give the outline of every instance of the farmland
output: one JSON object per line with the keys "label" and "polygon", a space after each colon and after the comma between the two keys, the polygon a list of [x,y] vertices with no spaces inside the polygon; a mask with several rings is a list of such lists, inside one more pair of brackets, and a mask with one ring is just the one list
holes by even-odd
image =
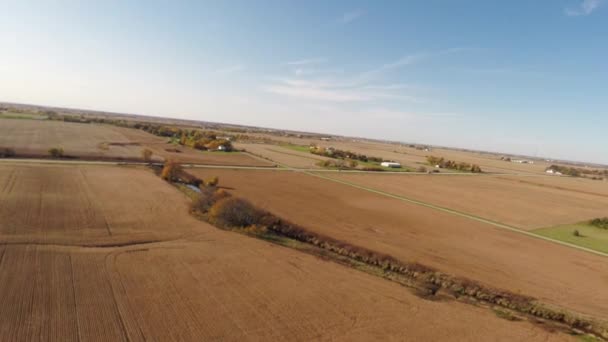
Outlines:
{"label": "farmland", "polygon": [[55,147],[63,149],[67,157],[74,158],[114,160],[112,159],[141,160],[141,153],[144,148],[149,149],[153,152],[152,161],[162,161],[166,159],[172,159],[186,163],[200,163],[220,165],[259,166],[273,166],[272,163],[262,161],[240,153],[221,154],[209,152],[205,153],[186,147],[167,143],[167,139],[155,136],[139,130],[98,124],[85,124],[57,121],[2,119],[0,126],[0,148],[12,148],[19,157],[47,157],[49,149]]}
{"label": "farmland", "polygon": [[[226,171],[218,174],[223,184],[237,194],[272,212],[318,232],[350,243],[386,253],[402,260],[418,262],[487,284],[507,288],[545,300],[554,305],[601,317],[608,316],[608,293],[600,290],[608,284],[604,275],[608,273],[608,266],[602,257],[501,230],[489,225],[396,200],[304,174],[291,172],[259,171]],[[191,171],[204,177],[210,171],[204,170]],[[584,284],[578,281],[586,278]]]}
{"label": "farmland", "polygon": [[583,222],[583,223],[563,225],[552,227],[537,229],[534,232],[540,235],[571,243],[580,246],[608,253],[608,230],[596,228],[587,223]]}
{"label": "farmland", "polygon": [[[190,198],[177,187],[159,178],[160,167],[140,164],[142,148],[150,149],[158,162],[172,160],[184,164],[187,172],[204,180],[218,175],[221,188],[315,233],[409,263],[430,267],[457,279],[535,299],[535,303],[597,319],[608,317],[607,279],[608,267],[602,257],[497,228],[488,224],[417,205],[337,182],[348,182],[476,215],[529,230],[599,217],[608,203],[604,187],[571,179],[525,176],[518,173],[496,175],[420,175],[336,172],[320,169],[315,163],[328,159],[292,146],[239,142],[234,144],[252,153],[221,153],[196,150],[137,129],[104,124],[4,118],[1,122],[0,147],[14,148],[19,158],[0,161],[0,304],[8,315],[0,324],[1,339],[14,340],[305,340],[574,340],[559,327],[520,312],[516,317],[489,304],[440,292],[432,297],[411,284],[399,282],[379,268],[365,268],[296,243],[219,229],[190,211]],[[424,157],[394,150],[392,146],[375,143],[341,142],[345,149],[407,162],[414,167],[424,162]],[[60,160],[40,160],[50,147],[63,147],[68,158]],[[275,168],[275,162],[291,168]]]}
{"label": "farmland", "polygon": [[255,155],[271,160],[280,164],[292,167],[308,169],[309,168],[320,168],[317,164],[318,162],[327,160],[330,158],[314,155],[306,152],[283,148],[283,147],[275,145],[244,143],[236,144],[237,148],[245,150]]}
{"label": "farmland", "polygon": [[[70,341],[83,340],[207,340],[211,339],[248,340],[273,339],[306,340],[321,338],[341,340],[398,339],[494,339],[569,340],[568,336],[545,331],[527,322],[512,323],[481,308],[457,302],[438,302],[421,299],[397,284],[302,253],[237,234],[223,231],[196,220],[187,214],[187,199],[176,189],[143,168],[108,166],[24,165],[17,163],[3,163],[0,167],[2,198],[0,265],[0,304],[7,314],[0,324],[2,339],[13,340],[37,339]],[[475,322],[480,326],[471,331],[469,322]]]}
{"label": "farmland", "polygon": [[471,214],[526,230],[567,223],[572,223],[591,218],[604,215],[608,206],[608,197],[583,191],[570,191],[554,187],[537,185],[549,177],[518,177],[516,181],[493,176],[485,176],[479,177],[461,176],[411,175],[406,176],[394,175],[345,174],[329,176],[337,179],[422,201]]}
{"label": "farmland", "polygon": [[[146,170],[129,167],[32,165],[12,164],[2,163],[0,169],[0,241],[14,243],[34,243],[70,245],[113,245],[172,239],[193,233],[193,221],[184,208],[186,201],[167,186],[155,187],[158,181],[154,174]],[[177,219],[171,216],[176,212],[183,212]],[[165,229],[168,225],[176,227],[170,230]]]}

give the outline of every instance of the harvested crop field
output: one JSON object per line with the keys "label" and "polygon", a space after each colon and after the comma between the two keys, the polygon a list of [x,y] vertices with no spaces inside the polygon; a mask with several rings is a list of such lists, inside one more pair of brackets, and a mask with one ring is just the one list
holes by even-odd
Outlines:
{"label": "harvested crop field", "polygon": [[[527,177],[501,176],[500,179],[507,180],[517,183],[522,183],[547,188],[549,188],[597,196],[608,197],[608,180],[604,181],[593,180],[584,178],[570,177],[547,176],[545,177]],[[608,209],[606,214],[608,217]]]}
{"label": "harvested crop field", "polygon": [[277,163],[296,168],[315,168],[319,169],[318,162],[330,159],[325,157],[320,156],[309,153],[299,152],[276,145],[262,144],[247,144],[239,143],[235,146],[240,149],[244,149],[251,153],[273,161]]}
{"label": "harvested crop field", "polygon": [[574,223],[597,217],[608,216],[608,195],[602,196],[597,190],[595,195],[590,190],[568,182],[569,178],[563,178],[565,187],[571,187],[573,190],[563,190],[557,179],[552,186],[539,186],[551,176],[519,176],[506,179],[501,176],[464,176],[371,174],[353,174],[341,173],[326,176],[401,196],[414,199],[481,217],[527,230],[556,225]]}
{"label": "harvested crop field", "polygon": [[166,138],[159,137],[140,130],[121,127],[112,127],[113,130],[123,135],[130,140],[139,142],[144,146],[153,151],[154,155],[162,156],[166,160],[170,159],[182,163],[187,163],[213,165],[240,166],[265,167],[274,167],[275,165],[268,161],[253,157],[244,153],[234,152],[230,153],[222,152],[206,152],[200,151],[184,146],[168,143]]}
{"label": "harvested crop field", "polygon": [[129,247],[105,250],[85,248],[42,246],[0,246],[1,261],[0,266],[0,304],[5,314],[0,323],[0,332],[5,340],[91,341],[200,340],[441,340],[503,340],[562,341],[573,340],[571,336],[549,332],[527,322],[512,322],[495,316],[490,310],[456,302],[437,302],[420,299],[399,285],[304,254],[239,235],[215,231],[213,227],[206,227],[210,233],[196,242],[161,243],[144,248]]}
{"label": "harvested crop field", "polygon": [[162,181],[149,170],[143,168],[127,167],[72,165],[30,165],[1,163],[0,168],[0,243],[45,243],[75,245],[112,245],[171,239],[196,232],[197,221],[190,217],[186,208],[187,199],[173,187]]}
{"label": "harvested crop field", "polygon": [[2,163],[0,169],[0,304],[5,314],[0,323],[2,340],[97,341],[191,340],[405,340],[521,340],[566,341],[573,337],[543,329],[526,321],[514,322],[496,316],[491,310],[454,301],[433,301],[422,299],[400,285],[314,256],[235,233],[219,230],[188,215],[188,198],[144,168],[109,166],[23,165],[18,163]]}
{"label": "harvested crop field", "polygon": [[[110,126],[103,125],[85,124],[44,120],[27,120],[3,119],[0,123],[0,147],[7,148],[13,148],[18,155],[33,156],[47,156],[49,148],[63,148],[66,155],[83,157],[109,157],[131,159],[141,158],[141,147],[131,144],[134,143],[122,134],[113,130]],[[115,145],[104,146],[103,143],[115,143]]]}
{"label": "harvested crop field", "polygon": [[140,161],[142,157],[142,149],[150,149],[153,153],[152,160],[157,162],[170,159],[183,163],[196,163],[214,165],[273,167],[272,163],[254,158],[246,154],[240,153],[226,153],[202,152],[191,148],[168,143],[166,138],[161,138],[140,130],[128,128],[97,124],[88,124],[43,120],[31,120],[3,119],[0,123],[0,148],[13,148],[18,156],[37,157],[47,157],[49,148],[63,148],[65,156],[74,158],[97,159],[119,159]]}
{"label": "harvested crop field", "polygon": [[[390,255],[408,262],[418,262],[457,276],[462,276],[495,287],[532,296],[544,302],[602,318],[608,317],[608,291],[604,291],[608,284],[608,265],[605,258],[504,230],[476,221],[408,203],[312,176],[293,172],[226,170],[219,173],[213,170],[220,178],[220,184],[229,188],[235,193],[280,216],[317,232],[357,245]],[[209,174],[209,170],[191,170],[195,175],[204,176]]]}

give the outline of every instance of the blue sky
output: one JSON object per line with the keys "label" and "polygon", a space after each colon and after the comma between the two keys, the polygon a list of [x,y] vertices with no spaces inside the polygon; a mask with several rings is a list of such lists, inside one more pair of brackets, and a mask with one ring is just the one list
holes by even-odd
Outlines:
{"label": "blue sky", "polygon": [[608,15],[608,0],[350,1],[90,1],[0,1],[0,100],[194,119],[386,139],[608,163]]}

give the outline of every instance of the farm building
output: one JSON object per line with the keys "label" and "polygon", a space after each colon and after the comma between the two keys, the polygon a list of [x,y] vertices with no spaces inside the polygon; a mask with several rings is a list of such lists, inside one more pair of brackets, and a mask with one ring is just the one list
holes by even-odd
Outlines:
{"label": "farm building", "polygon": [[397,162],[382,162],[381,165],[383,167],[397,168],[401,168],[401,164]]}

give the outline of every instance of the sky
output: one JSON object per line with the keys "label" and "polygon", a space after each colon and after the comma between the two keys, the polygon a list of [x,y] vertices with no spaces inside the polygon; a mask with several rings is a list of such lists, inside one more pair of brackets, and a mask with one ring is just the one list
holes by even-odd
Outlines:
{"label": "sky", "polygon": [[239,124],[447,146],[608,164],[608,0],[523,0],[277,1],[14,1],[0,0],[0,101],[78,108]]}

